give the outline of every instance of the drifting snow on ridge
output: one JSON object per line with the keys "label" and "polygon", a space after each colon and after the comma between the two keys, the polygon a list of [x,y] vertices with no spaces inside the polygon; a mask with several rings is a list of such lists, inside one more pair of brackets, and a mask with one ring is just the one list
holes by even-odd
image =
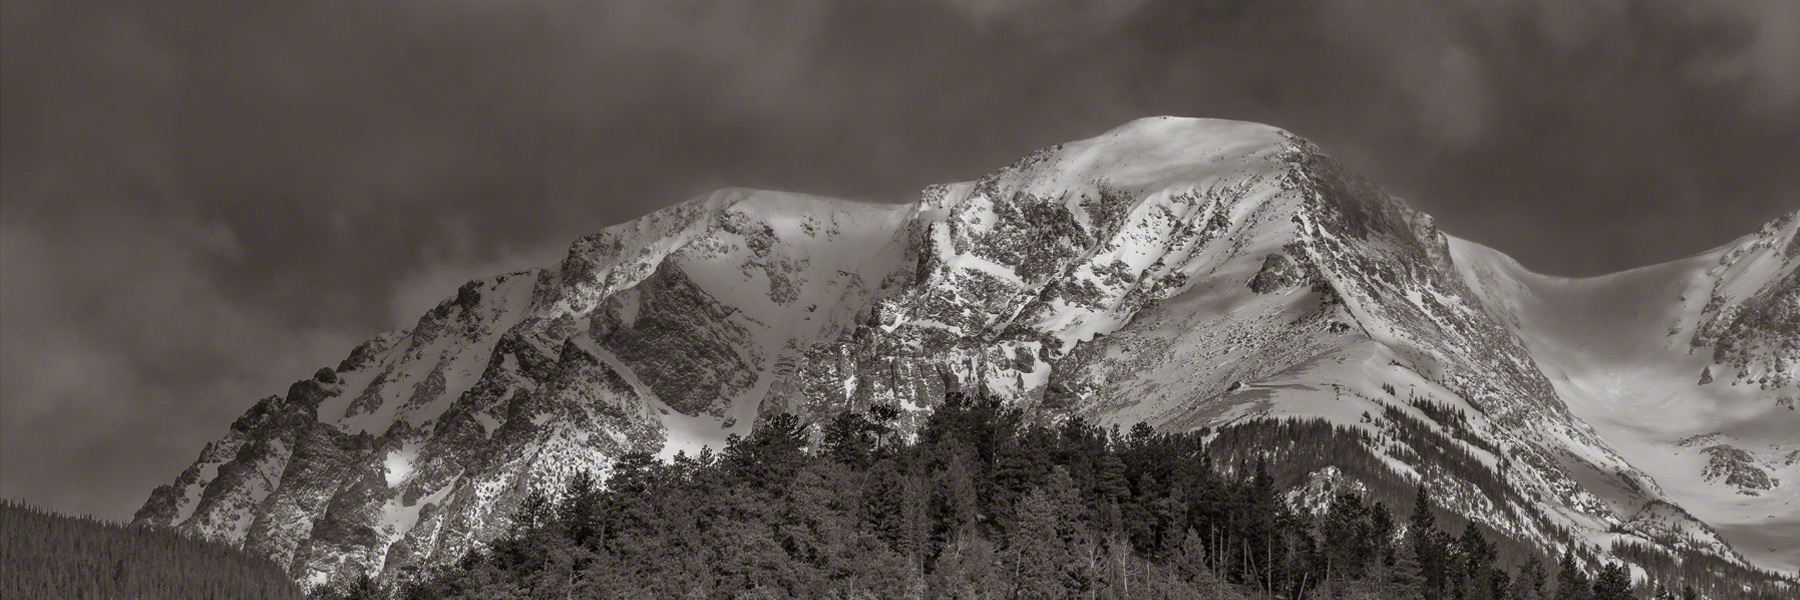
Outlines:
{"label": "drifting snow on ridge", "polygon": [[[1499,295],[1502,268],[1471,273],[1464,250],[1430,221],[1289,133],[1260,124],[1156,117],[1132,122],[1091,139],[1048,147],[977,181],[930,187],[913,204],[883,205],[741,189],[717,191],[579,239],[558,265],[471,282],[408,329],[375,337],[340,364],[259,403],[171,485],[156,489],[136,520],[171,526],[266,553],[311,585],[370,572],[397,578],[410,567],[444,564],[504,531],[513,508],[530,490],[553,492],[583,468],[603,478],[614,459],[629,451],[694,452],[748,430],[768,411],[793,412],[812,422],[877,403],[898,405],[916,420],[950,390],[994,394],[1051,420],[1073,416],[1181,430],[1293,418],[1320,419],[1368,432],[1386,478],[1430,484],[1453,508],[1516,538],[1553,548],[1564,528],[1596,541],[1631,533],[1649,506],[1672,501],[1564,399],[1568,392],[1510,296]],[[1456,465],[1420,456],[1420,435],[1457,450]],[[1752,319],[1731,348],[1759,348],[1764,323]],[[1357,490],[1379,485],[1333,469],[1327,478]],[[1703,539],[1711,530],[1696,520],[1682,528]],[[1730,555],[1723,542],[1698,546]]]}

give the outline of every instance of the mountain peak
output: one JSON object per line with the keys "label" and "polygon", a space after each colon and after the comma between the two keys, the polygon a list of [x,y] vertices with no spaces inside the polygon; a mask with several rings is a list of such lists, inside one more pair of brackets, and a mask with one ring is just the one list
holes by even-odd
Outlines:
{"label": "mountain peak", "polygon": [[408,330],[376,337],[339,366],[264,402],[147,503],[139,519],[227,540],[269,555],[311,583],[444,563],[506,531],[506,515],[532,491],[554,492],[580,469],[605,476],[613,460],[630,451],[693,452],[748,432],[763,414],[786,411],[814,423],[877,403],[901,407],[905,420],[922,418],[951,390],[992,395],[1031,409],[1034,417],[1187,430],[1313,419],[1386,443],[1358,446],[1357,470],[1370,486],[1426,483],[1465,515],[1519,540],[1548,548],[1572,530],[1601,535],[1659,496],[1654,481],[1618,455],[1559,400],[1551,358],[1535,355],[1493,301],[1504,290],[1458,272],[1447,239],[1420,215],[1287,131],[1240,121],[1154,117],[1035,152],[976,181],[930,186],[911,204],[875,204],[743,188],[722,189],[580,238],[558,266],[471,283]]}
{"label": "mountain peak", "polygon": [[1137,118],[1115,127],[1092,139],[1108,139],[1116,141],[1139,140],[1142,144],[1154,140],[1204,146],[1219,146],[1229,142],[1254,143],[1259,140],[1268,145],[1280,145],[1296,135],[1281,128],[1257,122],[1215,118],[1162,115]]}
{"label": "mountain peak", "polygon": [[1306,145],[1300,138],[1278,128],[1242,121],[1171,117],[1150,117],[1135,120],[1091,138],[1055,145],[1032,153],[990,177],[1023,180],[1026,184],[1019,191],[1039,194],[1087,186],[1101,180],[1114,189],[1141,194],[1213,179],[1231,172],[1277,167],[1282,156]]}

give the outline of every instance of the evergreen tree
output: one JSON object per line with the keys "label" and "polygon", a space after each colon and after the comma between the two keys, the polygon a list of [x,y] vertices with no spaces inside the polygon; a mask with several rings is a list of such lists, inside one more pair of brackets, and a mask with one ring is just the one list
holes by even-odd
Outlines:
{"label": "evergreen tree", "polygon": [[906,534],[905,505],[906,495],[904,478],[893,461],[881,461],[866,475],[864,492],[862,498],[863,514],[867,527],[880,539],[891,546],[899,546]]}
{"label": "evergreen tree", "polygon": [[1063,516],[1065,512],[1054,491],[1039,487],[1032,490],[1021,500],[1007,538],[1008,542],[1004,557],[1007,578],[1012,584],[1012,597],[1022,599],[1046,599],[1063,597],[1070,586],[1067,569],[1075,564],[1075,555],[1063,533],[1069,525]]}
{"label": "evergreen tree", "polygon": [[272,561],[226,545],[193,538],[168,529],[125,525],[93,518],[61,515],[8,500],[0,500],[0,599],[106,599],[119,598],[219,600],[254,598],[273,600],[298,600],[304,596],[297,585]]}
{"label": "evergreen tree", "polygon": [[541,492],[535,490],[528,493],[522,500],[513,517],[512,524],[514,537],[528,537],[535,534],[539,530],[552,524],[554,517],[554,509],[546,496]]}
{"label": "evergreen tree", "polygon": [[1012,591],[1006,584],[995,550],[986,538],[975,537],[968,539],[959,539],[948,547],[935,563],[935,568],[929,577],[928,585],[934,598],[969,600],[1006,597]]}
{"label": "evergreen tree", "polygon": [[[423,573],[398,596],[407,600],[583,598],[1122,598],[1239,600],[1243,598],[1434,600],[1590,600],[1619,591],[1616,563],[1597,585],[1580,571],[1577,547],[1562,555],[1554,595],[1546,587],[1546,570],[1529,545],[1471,523],[1454,538],[1441,530],[1426,486],[1416,487],[1404,534],[1396,541],[1394,519],[1380,500],[1405,501],[1376,485],[1364,495],[1338,494],[1318,517],[1292,511],[1280,490],[1317,467],[1314,456],[1285,453],[1281,440],[1341,440],[1354,449],[1367,442],[1347,428],[1308,422],[1248,424],[1217,432],[1163,433],[1137,426],[1125,435],[1071,419],[1059,425],[1024,419],[1019,410],[986,398],[951,397],[935,409],[914,436],[900,436],[888,409],[828,420],[819,430],[824,443],[809,448],[814,431],[791,416],[773,415],[724,448],[662,462],[644,451],[621,455],[604,487],[581,475],[567,482],[553,507],[536,493],[520,501],[512,530],[455,564]],[[1656,561],[1660,558],[1615,543],[1613,555],[1645,566],[1655,580],[1718,582]],[[94,571],[96,579],[134,577],[135,563],[112,560]],[[1381,477],[1381,464],[1338,463],[1356,478]],[[1736,587],[1759,599],[1784,597],[1755,583]],[[1499,566],[1524,563],[1515,578]]]}
{"label": "evergreen tree", "polygon": [[1410,551],[1396,552],[1396,562],[1390,574],[1390,584],[1388,588],[1393,598],[1397,600],[1415,600],[1425,597],[1424,578],[1421,567],[1414,552]]}
{"label": "evergreen tree", "polygon": [[1193,529],[1187,529],[1171,560],[1175,575],[1201,598],[1215,598],[1226,595],[1226,586],[1212,569],[1208,559],[1205,541]]}
{"label": "evergreen tree", "polygon": [[1369,509],[1369,528],[1367,533],[1370,538],[1369,542],[1372,553],[1370,560],[1385,568],[1391,568],[1395,559],[1395,549],[1392,542],[1395,531],[1395,524],[1391,514],[1384,504],[1376,502]]}
{"label": "evergreen tree", "polygon": [[1560,563],[1558,575],[1555,600],[1592,600],[1590,584],[1586,574],[1578,567],[1572,550],[1564,553]]}
{"label": "evergreen tree", "polygon": [[1112,452],[1103,452],[1103,456],[1097,461],[1092,494],[1095,507],[1092,516],[1096,524],[1109,529],[1119,529],[1123,527],[1122,512],[1119,507],[1130,499],[1131,489],[1127,482],[1124,464],[1117,454]]}
{"label": "evergreen tree", "polygon": [[1521,571],[1515,581],[1513,597],[1519,600],[1546,600],[1546,575],[1541,562],[1535,557],[1531,557]]}
{"label": "evergreen tree", "polygon": [[853,467],[864,467],[871,460],[875,448],[874,431],[868,419],[863,415],[850,411],[845,411],[838,414],[824,425],[822,432],[822,443],[827,457]]}
{"label": "evergreen tree", "polygon": [[1422,597],[1431,600],[1442,598],[1447,594],[1453,566],[1448,555],[1448,545],[1443,538],[1443,534],[1437,530],[1426,487],[1422,481],[1416,489],[1413,509],[1409,518],[1408,533],[1411,550],[1420,570],[1420,589]]}
{"label": "evergreen tree", "polygon": [[736,476],[755,488],[767,491],[778,491],[789,482],[805,458],[804,452],[809,436],[806,425],[793,414],[780,413],[761,418],[747,438],[728,444],[724,460]]}
{"label": "evergreen tree", "polygon": [[1473,600],[1503,600],[1503,595],[1496,596],[1498,586],[1492,572],[1492,566],[1496,561],[1495,550],[1482,535],[1474,522],[1466,524],[1456,544],[1456,554],[1459,560],[1456,570],[1461,576],[1457,583],[1460,587],[1461,597]]}
{"label": "evergreen tree", "polygon": [[565,483],[563,494],[557,504],[555,511],[555,519],[562,528],[562,534],[579,546],[595,542],[598,535],[597,509],[600,498],[598,486],[589,470],[581,469]]}
{"label": "evergreen tree", "polygon": [[1499,568],[1489,567],[1487,571],[1487,588],[1485,597],[1495,600],[1509,600],[1515,596],[1514,587],[1515,582],[1513,577],[1504,570]]}
{"label": "evergreen tree", "polygon": [[971,459],[963,452],[953,452],[945,462],[945,468],[937,477],[933,502],[937,526],[934,536],[941,545],[948,540],[965,539],[975,533],[979,518],[978,495],[975,485],[975,477],[970,468]]}
{"label": "evergreen tree", "polygon": [[1593,593],[1590,600],[1633,600],[1630,574],[1622,563],[1610,562],[1603,566],[1593,583]]}
{"label": "evergreen tree", "polygon": [[1366,572],[1369,560],[1377,556],[1375,531],[1370,519],[1371,515],[1359,496],[1349,493],[1341,493],[1333,497],[1320,527],[1320,534],[1324,541],[1321,545],[1326,581],[1361,579]]}
{"label": "evergreen tree", "polygon": [[366,573],[334,587],[329,587],[314,596],[322,600],[387,600],[390,596],[390,590],[379,584]]}

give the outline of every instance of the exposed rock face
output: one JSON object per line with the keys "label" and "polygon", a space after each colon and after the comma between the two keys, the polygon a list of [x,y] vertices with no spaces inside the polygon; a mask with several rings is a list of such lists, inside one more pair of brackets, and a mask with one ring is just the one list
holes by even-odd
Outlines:
{"label": "exposed rock face", "polygon": [[1261,269],[1248,284],[1251,289],[1260,294],[1268,294],[1310,282],[1308,274],[1284,253],[1277,252],[1266,256]]}
{"label": "exposed rock face", "polygon": [[1754,385],[1763,390],[1787,389],[1800,381],[1800,271],[1793,266],[1800,261],[1800,236],[1795,236],[1796,213],[1791,213],[1763,227],[1719,256],[1717,265],[1708,271],[1718,276],[1702,313],[1702,319],[1690,343],[1697,349],[1712,348],[1713,363],[1729,369],[1731,382]]}
{"label": "exposed rock face", "polygon": [[1736,488],[1745,495],[1755,495],[1772,488],[1774,484],[1768,474],[1756,464],[1755,460],[1747,451],[1727,445],[1712,445],[1703,450],[1709,459],[1702,475],[1707,479],[1719,481]]}
{"label": "exposed rock face", "polygon": [[[1252,123],[1164,118],[1134,122],[1094,139],[1047,148],[977,181],[928,188],[915,204],[881,206],[766,192],[726,189],[578,240],[560,265],[469,283],[407,330],[380,335],[354,350],[342,363],[257,404],[176,480],[154,491],[136,520],[176,527],[269,554],[309,585],[366,572],[401,578],[409,567],[446,563],[504,531],[513,508],[530,490],[555,491],[577,469],[605,470],[624,451],[693,452],[751,428],[762,411],[787,411],[818,423],[836,411],[891,401],[917,419],[953,388],[997,394],[1050,419],[1079,415],[1104,422],[1186,429],[1271,418],[1322,418],[1368,432],[1370,452],[1402,478],[1425,480],[1451,507],[1519,538],[1553,547],[1562,534],[1632,527],[1630,518],[1662,497],[1654,480],[1617,454],[1563,403],[1498,293],[1458,269],[1451,242],[1432,222],[1286,132]],[[1792,276],[1763,300],[1721,301],[1708,340],[1725,340],[1767,386],[1792,369],[1789,338],[1763,332],[1791,325]],[[1405,448],[1383,409],[1420,412],[1404,397],[1462,410],[1467,419],[1427,426],[1430,433],[1476,457],[1453,468]],[[1335,471],[1315,478],[1318,489],[1364,489]],[[1708,552],[1732,554],[1701,522],[1691,521]],[[1625,492],[1596,496],[1596,482]]]}

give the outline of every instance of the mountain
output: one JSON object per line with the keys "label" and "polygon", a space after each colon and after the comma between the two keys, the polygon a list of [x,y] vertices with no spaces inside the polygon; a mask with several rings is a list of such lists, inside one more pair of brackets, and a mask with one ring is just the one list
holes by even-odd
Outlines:
{"label": "mountain", "polygon": [[604,477],[615,458],[630,450],[692,453],[750,431],[762,414],[789,413],[816,424],[843,410],[893,403],[913,421],[954,390],[993,394],[1048,420],[1079,416],[1110,426],[1145,422],[1167,431],[1215,431],[1277,420],[1322,419],[1363,431],[1358,456],[1313,456],[1302,475],[1308,488],[1422,481],[1451,509],[1518,542],[1551,551],[1573,544],[1643,543],[1673,554],[1797,570],[1800,511],[1794,503],[1800,467],[1800,289],[1793,214],[1721,249],[1687,260],[1594,279],[1570,280],[1534,275],[1498,252],[1442,234],[1431,221],[1290,133],[1253,123],[1163,117],[1135,121],[1095,138],[1045,148],[976,181],[927,188],[914,204],[878,205],[767,191],[724,189],[577,240],[559,265],[470,282],[407,329],[375,336],[338,364],[257,403],[170,485],[158,487],[135,517],[266,553],[310,586],[367,572],[391,578],[453,559],[504,532],[517,504],[533,489],[552,493],[583,468]]}
{"label": "mountain", "polygon": [[1458,267],[1479,293],[1489,314],[1519,334],[1562,400],[1617,452],[1652,476],[1662,497],[1713,527],[1756,563],[1792,571],[1800,566],[1800,489],[1790,483],[1800,476],[1800,392],[1795,384],[1800,370],[1800,242],[1796,242],[1796,215],[1792,213],[1735,242],[1695,257],[1602,277],[1574,280],[1535,275],[1494,250],[1459,240],[1451,243]]}

